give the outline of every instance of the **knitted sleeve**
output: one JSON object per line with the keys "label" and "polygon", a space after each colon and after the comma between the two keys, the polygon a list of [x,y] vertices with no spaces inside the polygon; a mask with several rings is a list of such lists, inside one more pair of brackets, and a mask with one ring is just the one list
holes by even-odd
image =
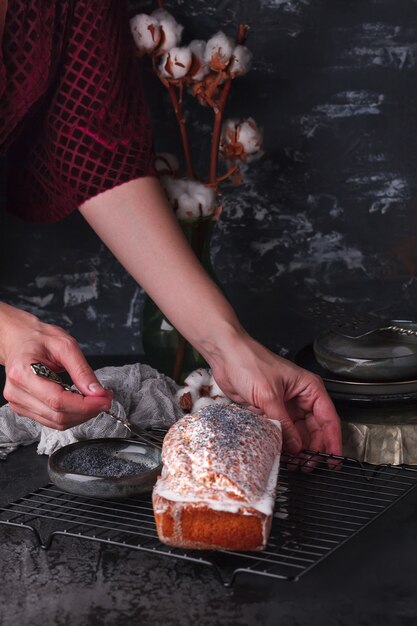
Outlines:
{"label": "knitted sleeve", "polygon": [[34,222],[52,222],[62,219],[80,206],[86,200],[106,190],[141,176],[155,175],[153,163],[152,133],[137,63],[134,54],[128,19],[123,2],[111,0],[76,0],[68,24],[60,62],[53,81],[30,123],[20,135],[8,154],[8,210],[21,217]]}

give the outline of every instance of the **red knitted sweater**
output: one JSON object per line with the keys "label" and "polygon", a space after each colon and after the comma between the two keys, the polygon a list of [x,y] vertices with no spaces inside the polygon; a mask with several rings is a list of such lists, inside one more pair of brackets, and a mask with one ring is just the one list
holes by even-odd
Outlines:
{"label": "red knitted sweater", "polygon": [[154,175],[151,130],[123,0],[9,0],[0,63],[0,151],[7,154],[7,210],[33,222],[54,222],[68,215],[87,199],[115,186],[141,176]]}

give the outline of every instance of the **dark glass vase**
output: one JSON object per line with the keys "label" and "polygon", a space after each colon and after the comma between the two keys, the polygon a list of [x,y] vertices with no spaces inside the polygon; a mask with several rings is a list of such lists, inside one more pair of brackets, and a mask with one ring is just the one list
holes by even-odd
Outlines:
{"label": "dark glass vase", "polygon": [[[199,352],[192,347],[171,324],[150,297],[146,295],[143,307],[141,319],[141,333],[146,362],[162,373],[174,378],[181,384],[188,373],[199,367],[207,367],[207,364]],[[209,275],[215,280],[210,260],[210,240],[214,222],[209,219],[202,219],[194,222],[180,222],[188,241]]]}

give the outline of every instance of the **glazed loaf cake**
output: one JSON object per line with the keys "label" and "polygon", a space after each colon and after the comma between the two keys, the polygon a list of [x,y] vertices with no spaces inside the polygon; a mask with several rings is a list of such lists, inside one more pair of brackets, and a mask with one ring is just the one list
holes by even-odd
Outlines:
{"label": "glazed loaf cake", "polygon": [[194,414],[187,414],[171,427],[165,438],[162,451],[163,471],[153,490],[153,507],[158,534],[161,541],[171,546],[199,549],[223,549],[244,551],[265,549],[269,536],[276,491],[282,441],[281,427],[279,423],[257,415],[236,405],[211,404]]}

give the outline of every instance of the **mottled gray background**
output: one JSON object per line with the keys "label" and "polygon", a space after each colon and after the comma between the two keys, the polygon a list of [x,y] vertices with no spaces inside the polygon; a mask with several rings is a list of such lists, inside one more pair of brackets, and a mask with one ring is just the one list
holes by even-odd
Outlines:
{"label": "mottled gray background", "polygon": [[[185,26],[184,42],[196,37],[207,38],[220,28],[232,36],[239,21],[251,26],[247,44],[255,54],[252,72],[234,83],[228,116],[253,116],[265,131],[265,157],[248,168],[241,188],[224,188],[224,210],[212,241],[212,261],[219,279],[248,329],[273,349],[289,355],[311,340],[318,327],[307,311],[310,302],[318,298],[346,305],[347,311],[376,312],[393,317],[415,317],[417,259],[415,202],[417,159],[417,0],[228,0],[183,0],[165,3]],[[56,225],[32,226],[3,216],[0,298],[67,328],[76,337],[87,354],[135,354],[141,351],[140,318],[143,293],[76,214]],[[154,120],[157,150],[178,150],[175,124],[165,93],[149,71],[145,71],[148,94]],[[194,159],[202,172],[207,165],[207,150],[211,120],[210,111],[191,106],[189,116],[193,126]],[[129,2],[132,12],[152,8],[152,3]]]}

